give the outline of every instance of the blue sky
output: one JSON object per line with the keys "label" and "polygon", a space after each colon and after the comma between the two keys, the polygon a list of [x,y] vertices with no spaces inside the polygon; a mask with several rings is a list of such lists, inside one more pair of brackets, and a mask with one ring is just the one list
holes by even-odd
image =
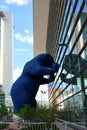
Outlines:
{"label": "blue sky", "polygon": [[14,81],[18,76],[18,74],[19,76],[23,67],[26,62],[33,58],[33,0],[0,0],[0,11],[9,12],[13,13],[13,18],[14,28],[15,26],[14,31]]}
{"label": "blue sky", "polygon": [[[0,11],[7,12],[12,12],[13,14],[14,29],[14,63],[13,78],[13,82],[18,78],[22,71],[23,67],[25,63],[33,58],[33,0],[0,0]],[[46,101],[47,99],[48,101],[48,91],[47,93],[48,88],[47,85],[44,85],[44,88],[42,85],[39,90],[36,98],[37,100],[41,100],[41,98]],[[44,95],[42,95],[41,90],[46,91],[46,94]],[[43,99],[44,98],[46,99]]]}

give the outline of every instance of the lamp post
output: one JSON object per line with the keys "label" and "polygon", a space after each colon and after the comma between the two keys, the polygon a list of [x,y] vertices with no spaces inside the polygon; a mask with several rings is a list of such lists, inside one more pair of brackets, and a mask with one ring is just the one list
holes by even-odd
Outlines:
{"label": "lamp post", "polygon": [[43,94],[46,94],[46,91],[41,90],[41,105],[43,105],[42,102],[42,98],[43,96],[43,100],[45,106],[45,95]]}
{"label": "lamp post", "polygon": [[43,91],[41,89],[41,107],[42,105],[42,97]]}

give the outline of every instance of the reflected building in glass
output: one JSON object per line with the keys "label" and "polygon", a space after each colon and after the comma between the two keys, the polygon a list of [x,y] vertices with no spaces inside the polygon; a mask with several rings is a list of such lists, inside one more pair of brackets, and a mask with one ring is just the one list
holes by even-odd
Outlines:
{"label": "reflected building in glass", "polygon": [[[74,32],[70,42],[70,50],[72,48],[74,40],[75,40],[83,24],[85,19],[86,19],[87,15],[87,13],[86,12],[82,12],[79,20],[78,21],[77,25]],[[78,54],[78,53],[84,44],[86,43],[87,39],[87,26],[86,24],[85,28],[84,28],[82,33],[78,41],[77,42],[77,43],[74,49],[73,53]],[[72,24],[70,27],[68,34],[69,37],[71,32],[71,31],[73,27],[75,20],[77,16],[77,14],[73,17]],[[81,56],[86,59],[87,59],[87,47],[84,52],[83,52]]]}

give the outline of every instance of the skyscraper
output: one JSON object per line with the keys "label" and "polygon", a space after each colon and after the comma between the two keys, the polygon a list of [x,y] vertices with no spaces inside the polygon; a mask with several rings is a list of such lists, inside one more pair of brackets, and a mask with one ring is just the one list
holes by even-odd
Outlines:
{"label": "skyscraper", "polygon": [[11,91],[10,90],[12,83],[12,77],[13,73],[12,75],[13,69],[13,17],[12,13],[7,13],[0,11],[0,83],[3,87],[3,89],[6,95],[7,94]]}

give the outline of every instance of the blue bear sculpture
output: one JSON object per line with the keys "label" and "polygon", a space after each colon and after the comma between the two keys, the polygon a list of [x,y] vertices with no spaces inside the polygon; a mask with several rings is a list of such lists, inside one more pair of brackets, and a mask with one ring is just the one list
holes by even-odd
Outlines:
{"label": "blue bear sculpture", "polygon": [[[55,79],[55,75],[54,75],[58,70],[59,66],[56,62],[55,64],[53,57],[49,54],[45,53],[43,54],[41,54],[37,56],[30,61],[26,63],[23,69],[23,71],[19,78],[13,83],[11,90],[11,95],[14,107],[14,112],[16,113],[20,111],[24,106],[25,105],[29,105],[35,107],[37,106],[37,101],[36,103],[35,97],[39,88],[40,85],[43,84],[47,84],[51,82]],[[44,75],[49,75],[49,78],[45,78]]]}

